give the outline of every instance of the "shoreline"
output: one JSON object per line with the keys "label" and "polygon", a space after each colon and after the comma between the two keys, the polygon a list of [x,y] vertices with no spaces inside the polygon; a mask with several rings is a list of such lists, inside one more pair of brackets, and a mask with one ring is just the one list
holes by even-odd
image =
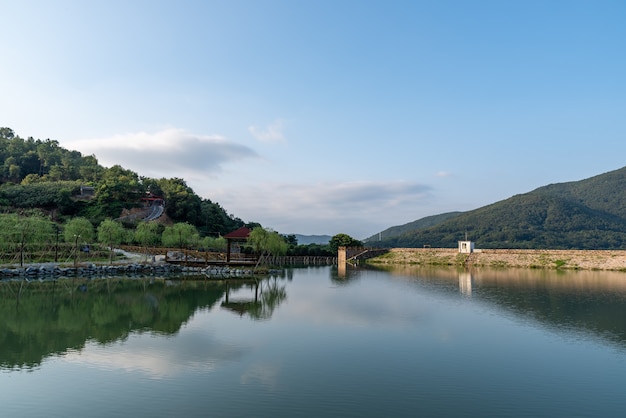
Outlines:
{"label": "shoreline", "polygon": [[130,262],[129,263],[103,264],[86,263],[73,267],[67,267],[54,263],[31,264],[20,267],[14,267],[0,266],[0,282],[20,280],[36,280],[45,281],[72,278],[83,278],[87,279],[118,276],[147,277],[187,275],[203,275],[209,278],[224,278],[255,277],[274,271],[260,268],[257,272],[252,269],[226,266],[217,266],[197,267],[177,265],[161,262],[145,264]]}
{"label": "shoreline", "polygon": [[458,248],[393,248],[386,254],[367,260],[368,263],[376,265],[385,265],[392,264],[405,265],[444,266],[506,268],[556,269],[579,270],[597,270],[626,272],[626,250],[547,250],[503,249],[477,249],[471,253],[459,253]]}

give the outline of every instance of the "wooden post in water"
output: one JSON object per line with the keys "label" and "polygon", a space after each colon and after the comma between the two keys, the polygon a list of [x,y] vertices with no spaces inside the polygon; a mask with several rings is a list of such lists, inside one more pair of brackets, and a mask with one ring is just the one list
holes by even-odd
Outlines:
{"label": "wooden post in water", "polygon": [[346,274],[346,248],[345,246],[342,246],[338,247],[338,274],[339,278],[345,278]]}

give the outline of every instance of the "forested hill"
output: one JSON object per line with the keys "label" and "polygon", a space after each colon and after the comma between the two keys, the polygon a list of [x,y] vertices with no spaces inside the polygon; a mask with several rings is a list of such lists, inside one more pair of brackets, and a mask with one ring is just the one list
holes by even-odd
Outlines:
{"label": "forested hill", "polygon": [[[96,156],[83,156],[80,152],[64,149],[57,140],[24,139],[15,134],[10,128],[0,128],[0,209],[4,212],[32,210],[42,210],[58,221],[77,216],[84,216],[96,224],[107,218],[118,218],[124,210],[139,206],[143,197],[150,193],[164,198],[166,202],[166,215],[174,222],[188,222],[205,234],[227,233],[244,225],[242,220],[229,214],[217,203],[200,197],[180,178],[148,178],[118,165],[108,168],[99,165]],[[93,187],[93,195],[88,198],[78,198],[82,186]]]}
{"label": "forested hill", "polygon": [[377,241],[372,239],[367,244],[384,247],[421,247],[428,245],[435,247],[456,247],[459,240],[463,240],[467,234],[468,239],[475,241],[477,248],[580,249],[623,249],[626,245],[626,167],[580,181],[546,185],[525,194],[516,195],[508,199],[445,219],[435,225],[420,227]]}

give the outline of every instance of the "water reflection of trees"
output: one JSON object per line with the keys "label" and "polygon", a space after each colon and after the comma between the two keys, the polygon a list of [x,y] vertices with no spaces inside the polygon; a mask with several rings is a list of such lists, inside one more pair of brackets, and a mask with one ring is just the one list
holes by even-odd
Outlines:
{"label": "water reflection of trees", "polygon": [[221,305],[224,308],[243,316],[245,314],[249,315],[252,319],[259,320],[271,318],[275,310],[287,297],[286,286],[278,282],[278,277],[276,276],[263,280],[256,280],[252,283],[247,284],[248,289],[253,293],[245,298],[232,299],[230,295],[233,285],[228,282],[225,298]]}
{"label": "water reflection of trees", "polygon": [[103,344],[125,339],[131,332],[151,332],[169,335],[178,332],[183,324],[200,308],[211,307],[224,296],[223,285],[207,281],[182,281],[178,283],[170,281],[147,279],[109,279],[94,280],[61,280],[50,282],[5,282],[0,284],[0,368],[30,368],[38,366],[48,356],[63,353],[70,349],[81,350],[87,341],[95,341]]}

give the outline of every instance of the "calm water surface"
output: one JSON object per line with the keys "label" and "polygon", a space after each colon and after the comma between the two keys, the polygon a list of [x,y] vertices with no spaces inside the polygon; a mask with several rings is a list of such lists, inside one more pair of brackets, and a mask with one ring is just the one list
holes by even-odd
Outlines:
{"label": "calm water surface", "polygon": [[78,284],[70,281],[53,283],[0,282],[0,417],[171,417],[266,417],[539,416],[625,416],[626,405],[626,273],[515,270],[459,272],[455,270],[396,269],[391,271],[349,270],[346,278],[339,278],[336,268],[319,267],[288,270],[282,275],[255,283],[137,279],[133,280],[105,279]]}

